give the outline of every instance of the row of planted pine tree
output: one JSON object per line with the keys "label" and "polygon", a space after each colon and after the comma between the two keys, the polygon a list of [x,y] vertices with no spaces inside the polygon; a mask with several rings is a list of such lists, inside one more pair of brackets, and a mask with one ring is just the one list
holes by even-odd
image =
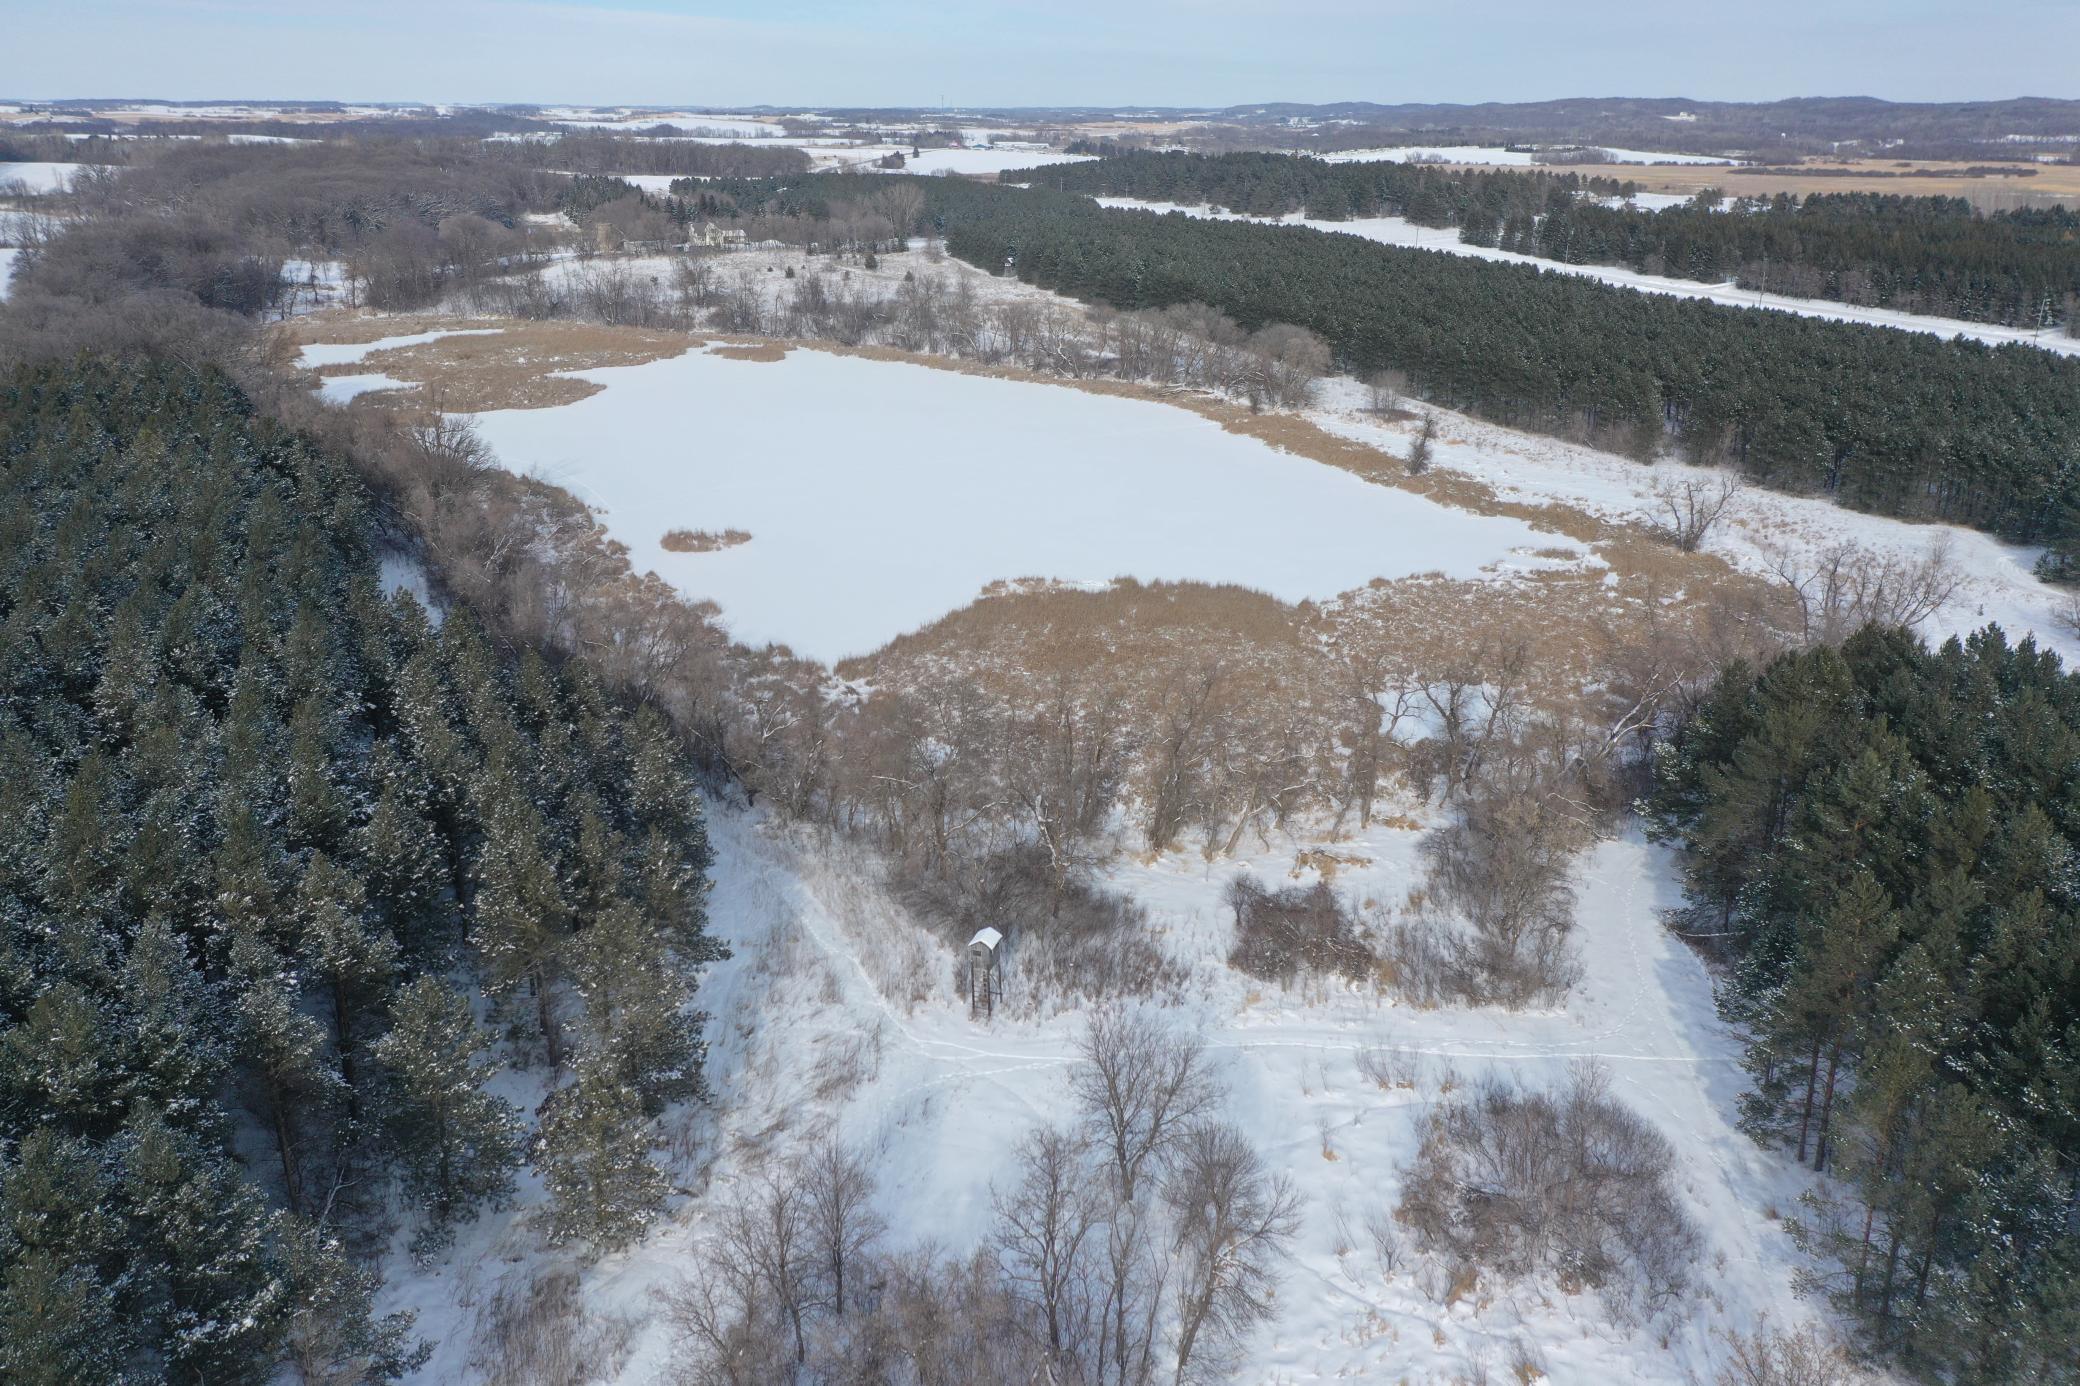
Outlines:
{"label": "row of planted pine tree", "polygon": [[1733,280],[1747,288],[2028,328],[2073,325],[2080,310],[2080,214],[2062,206],[1979,213],[1964,198],[1862,192],[1773,197],[1733,203],[1711,197],[1655,211],[1624,202],[1633,185],[1561,170],[1474,170],[1395,162],[1334,163],[1288,154],[1246,153],[1206,156],[1172,152],[1141,152],[1008,175],[1009,180],[1062,190],[1195,206],[1210,205],[1254,216],[1302,215],[1326,222],[1388,215],[1432,227],[1458,227],[1462,241],[1574,264],[1604,264],[1711,283]]}
{"label": "row of planted pine tree", "polygon": [[[263,419],[223,377],[168,364],[25,369],[0,385],[0,1377],[12,1382],[265,1381],[287,1354],[330,1379],[387,1380],[422,1355],[405,1317],[372,1318],[373,1258],[396,1236],[425,1252],[510,1189],[523,1160],[542,1171],[554,1234],[609,1246],[634,1234],[665,1196],[651,1119],[701,1086],[700,1017],[689,1009],[690,968],[718,954],[703,930],[709,848],[685,757],[661,717],[610,700],[584,668],[502,650],[460,609],[439,623],[410,595],[382,595],[371,499],[339,458]],[[533,1113],[490,1090],[499,1066],[534,1071],[505,1090],[546,1095]]]}

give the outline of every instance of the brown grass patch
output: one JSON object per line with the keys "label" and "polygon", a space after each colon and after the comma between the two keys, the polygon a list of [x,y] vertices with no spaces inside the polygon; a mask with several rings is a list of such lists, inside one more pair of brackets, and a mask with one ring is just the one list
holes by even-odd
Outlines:
{"label": "brown grass patch", "polygon": [[679,333],[565,321],[529,321],[429,316],[315,316],[285,325],[282,339],[294,347],[316,342],[359,343],[432,331],[464,332],[497,329],[495,335],[449,336],[429,342],[374,351],[356,363],[318,368],[319,376],[348,376],[379,371],[419,387],[414,394],[452,412],[545,408],[578,401],[602,389],[597,383],[571,378],[566,372],[639,364],[675,356],[705,343],[702,339]]}
{"label": "brown grass patch", "polygon": [[720,345],[709,349],[710,355],[738,361],[763,362],[776,362],[785,359],[790,349],[782,343],[768,343]]}
{"label": "brown grass patch", "polygon": [[667,532],[660,541],[660,547],[671,553],[701,553],[719,551],[747,543],[753,538],[749,532],[732,528],[718,532],[702,530],[675,529]]}
{"label": "brown grass patch", "polygon": [[1338,854],[1323,848],[1304,849],[1297,854],[1289,875],[1296,879],[1309,869],[1315,869],[1324,881],[1333,881],[1338,870],[1344,867],[1361,867],[1371,864],[1371,858],[1347,854]]}

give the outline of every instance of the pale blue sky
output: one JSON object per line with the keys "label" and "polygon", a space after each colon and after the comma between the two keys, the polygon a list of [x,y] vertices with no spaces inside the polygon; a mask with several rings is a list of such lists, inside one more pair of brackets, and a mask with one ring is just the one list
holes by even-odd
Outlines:
{"label": "pale blue sky", "polygon": [[2017,95],[2080,97],[2080,0],[1572,0],[1015,0],[1011,3],[907,0],[219,0],[0,0],[0,96],[252,97],[659,104],[984,105],[1112,104],[1215,105],[1274,100],[1481,101],[1588,95],[1674,95],[1713,100],[1859,94],[1904,100],[1985,99]]}

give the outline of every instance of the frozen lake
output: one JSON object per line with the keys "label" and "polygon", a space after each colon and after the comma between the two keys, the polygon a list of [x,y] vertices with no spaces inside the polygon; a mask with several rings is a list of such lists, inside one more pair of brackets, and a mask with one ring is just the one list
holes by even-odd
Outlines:
{"label": "frozen lake", "polygon": [[[824,662],[867,653],[970,602],[993,580],[1037,577],[1099,585],[1120,577],[1238,583],[1293,601],[1329,598],[1378,578],[1437,571],[1468,578],[1497,563],[1513,571],[1550,565],[1527,550],[1576,546],[1515,519],[1472,515],[1279,450],[1178,407],[1057,387],[800,350],[779,362],[748,362],[701,354],[578,374],[607,388],[585,400],[551,409],[499,411],[479,416],[483,433],[506,467],[540,476],[596,506],[638,570],[652,570],[692,597],[715,599],[739,641],[781,643]],[[751,542],[716,553],[670,553],[659,542],[668,529],[749,530]]]}

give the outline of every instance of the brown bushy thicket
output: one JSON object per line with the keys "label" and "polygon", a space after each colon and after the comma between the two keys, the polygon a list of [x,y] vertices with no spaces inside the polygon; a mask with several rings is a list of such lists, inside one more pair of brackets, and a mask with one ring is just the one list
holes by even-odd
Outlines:
{"label": "brown bushy thicket", "polygon": [[1461,799],[1457,819],[1433,831],[1423,842],[1428,898],[1466,921],[1471,933],[1443,933],[1444,990],[1458,1000],[1518,1007],[1559,1001],[1581,971],[1566,940],[1573,926],[1573,894],[1567,878],[1572,858],[1591,832],[1580,807],[1563,795],[1546,767],[1529,766],[1513,774],[1491,772]]}
{"label": "brown bushy thicket", "polygon": [[1041,1002],[1073,1004],[1112,997],[1169,995],[1182,985],[1185,971],[1159,948],[1149,930],[1145,910],[1128,897],[1074,878],[1056,884],[1043,851],[1031,843],[1016,843],[972,862],[950,854],[938,870],[897,871],[891,883],[904,904],[952,945],[962,944],[979,928],[992,924],[1015,936],[999,962],[1007,1000],[1016,1010]]}
{"label": "brown bushy thicket", "polygon": [[1702,1240],[1674,1191],[1673,1149],[1650,1125],[1608,1095],[1608,1073],[1585,1065],[1555,1092],[1537,1091],[1494,1079],[1435,1108],[1424,1124],[1419,1153],[1407,1173],[1397,1217],[1415,1233],[1421,1247],[1443,1257],[1457,1282],[1488,1270],[1513,1278],[1547,1273],[1568,1290],[1595,1289],[1620,1319],[1644,1318],[1686,1291]]}
{"label": "brown bushy thicket", "polygon": [[1229,965],[1255,978],[1291,985],[1304,973],[1359,978],[1371,970],[1375,958],[1358,934],[1352,914],[1326,882],[1272,891],[1247,874],[1239,874],[1229,882],[1224,898],[1235,916],[1236,939],[1228,958]]}

